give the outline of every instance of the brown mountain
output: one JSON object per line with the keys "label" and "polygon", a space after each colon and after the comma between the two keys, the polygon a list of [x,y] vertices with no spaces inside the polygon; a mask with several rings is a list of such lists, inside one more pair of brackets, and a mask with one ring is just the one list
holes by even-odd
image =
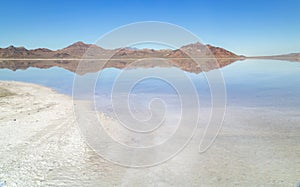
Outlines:
{"label": "brown mountain", "polygon": [[39,58],[44,59],[51,58],[49,59],[58,58],[76,58],[81,59],[84,55],[88,55],[84,58],[93,58],[102,57],[103,54],[108,54],[113,55],[113,58],[133,58],[150,57],[173,58],[190,58],[186,53],[191,54],[198,54],[195,56],[202,57],[211,57],[215,56],[217,58],[240,58],[240,56],[221,48],[208,45],[204,45],[198,42],[198,43],[183,46],[179,49],[175,50],[167,50],[141,49],[127,48],[123,48],[112,50],[104,49],[96,45],[92,44],[86,44],[82,42],[77,42],[67,47],[54,51],[45,48],[41,48],[29,50],[23,47],[16,47],[12,46],[5,48],[0,48],[0,58],[33,58],[31,59]]}
{"label": "brown mountain", "polygon": [[[96,45],[90,44],[86,44],[82,42],[77,42],[67,47],[56,51],[56,57],[59,57],[59,55],[63,58],[68,58],[66,57],[75,58],[81,58],[85,55],[89,55],[90,56],[84,58],[97,58],[97,54],[99,57],[99,54],[106,53],[104,52],[108,51]],[[88,50],[88,54],[87,52]]]}
{"label": "brown mountain", "polygon": [[[87,54],[93,54],[95,55],[100,54],[106,51],[106,50],[98,46],[90,44],[86,44],[82,42],[77,42],[65,48],[59,50],[53,51],[45,48],[41,48],[30,50],[25,49],[27,48],[21,47],[16,47],[12,46],[5,48],[0,48],[0,58],[17,59],[21,58],[22,59],[40,59],[69,58],[78,58],[78,59],[82,58],[85,53],[89,48],[89,53]],[[89,57],[93,57],[95,56],[91,56]]]}
{"label": "brown mountain", "polygon": [[179,49],[173,51],[169,54],[167,55],[168,57],[177,58],[184,57],[182,58],[186,58],[188,57],[187,53],[188,54],[196,58],[198,57],[201,58],[242,58],[242,56],[239,56],[229,51],[219,47],[213,47],[215,46],[200,44],[202,43],[198,42],[196,43],[183,46]]}
{"label": "brown mountain", "polygon": [[206,45],[209,50],[211,51],[215,58],[219,59],[220,58],[243,58],[243,56],[239,56],[229,51],[222,48],[209,45]]}
{"label": "brown mountain", "polygon": [[27,50],[27,49],[23,47],[18,47],[10,46],[6,48],[0,48],[0,58],[20,58],[29,57],[35,55],[31,52],[33,51]]}
{"label": "brown mountain", "polygon": [[[209,45],[205,45],[199,42],[196,43],[183,46],[179,49],[171,51],[171,52],[166,55],[167,58],[173,58],[174,63],[178,65],[179,66],[185,66],[190,65],[189,69],[197,68],[202,70],[207,71],[211,69],[214,69],[225,66],[234,62],[241,59],[244,59],[244,56],[239,56],[229,51],[222,48],[216,47]],[[198,66],[197,64],[191,65],[194,63],[189,63],[187,62],[192,60],[190,59],[192,58],[196,59],[198,64],[199,64],[200,61],[201,67],[196,67]]]}
{"label": "brown mountain", "polygon": [[[148,67],[161,66],[152,59],[154,58],[159,58],[168,59],[169,66],[175,66],[187,71],[193,72],[210,71],[208,70],[219,68],[238,60],[243,59],[243,57],[221,48],[208,45],[204,45],[200,43],[189,44],[175,50],[166,49],[162,50],[126,48],[110,49],[104,49],[96,45],[90,44],[86,44],[82,42],[77,42],[67,47],[55,51],[43,48],[28,50],[23,47],[15,47],[11,46],[7,48],[0,48],[0,64],[0,68],[19,69],[25,69],[29,67],[50,68],[48,67],[57,66],[62,67],[71,71],[75,72],[80,59],[84,59],[90,63],[84,63],[81,74],[88,72],[94,72],[106,67],[126,68],[135,67]],[[107,62],[102,60],[104,59],[111,59]],[[195,57],[198,62],[195,62]],[[16,59],[19,61],[12,61]],[[8,59],[5,61],[2,59]]]}

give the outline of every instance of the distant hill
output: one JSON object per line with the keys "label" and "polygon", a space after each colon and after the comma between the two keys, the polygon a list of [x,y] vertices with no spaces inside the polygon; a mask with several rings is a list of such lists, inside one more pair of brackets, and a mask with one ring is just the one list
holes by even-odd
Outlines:
{"label": "distant hill", "polygon": [[7,48],[0,48],[0,58],[15,58],[34,59],[53,59],[62,58],[60,59],[69,58],[76,58],[80,59],[86,52],[89,48],[94,54],[100,54],[106,51],[106,50],[98,46],[90,44],[86,44],[82,42],[77,42],[65,48],[54,51],[45,48],[41,48],[30,50],[28,50],[23,47],[18,47],[10,46]]}
{"label": "distant hill", "polygon": [[280,60],[291,61],[300,62],[300,53],[292,53],[288,54],[279,55],[269,56],[261,56],[249,57],[247,58],[262,59],[267,59]]}

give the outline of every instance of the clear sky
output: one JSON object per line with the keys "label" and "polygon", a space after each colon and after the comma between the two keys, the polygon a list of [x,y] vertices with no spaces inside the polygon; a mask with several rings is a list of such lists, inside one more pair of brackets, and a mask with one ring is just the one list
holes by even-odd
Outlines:
{"label": "clear sky", "polygon": [[182,26],[194,33],[205,43],[207,43],[225,48],[238,54],[247,55],[267,55],[296,52],[300,52],[300,0],[238,0],[234,1],[226,0],[205,0],[191,1],[147,0],[143,1],[121,0],[84,0],[80,1],[72,0],[0,0],[0,47],[6,47],[10,45],[20,46],[24,46],[29,49],[41,47],[46,47],[52,49],[56,49],[64,47],[77,41],[82,41],[86,43],[92,43],[102,35],[117,27],[134,22],[143,21],[161,21],[168,22]]}

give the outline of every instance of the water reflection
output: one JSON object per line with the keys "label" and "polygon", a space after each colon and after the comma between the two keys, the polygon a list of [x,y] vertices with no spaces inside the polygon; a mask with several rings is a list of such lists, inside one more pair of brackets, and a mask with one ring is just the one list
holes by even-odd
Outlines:
{"label": "water reflection", "polygon": [[[233,63],[220,69],[222,71],[226,84],[228,105],[257,106],[280,107],[300,107],[300,63],[296,62],[265,60],[245,60]],[[49,65],[50,62],[44,61],[36,61],[32,62],[24,61],[13,62],[8,63],[6,62],[1,62],[0,76],[0,80],[10,80],[34,83],[46,86],[52,88],[61,93],[65,94],[72,95],[72,88],[74,76],[73,69],[64,68],[70,65],[71,62],[56,61],[55,67],[53,62]],[[100,97],[104,97],[108,95],[114,81],[122,70],[114,67],[106,68],[100,71],[95,71],[96,73],[101,72],[101,76],[102,84],[97,83],[97,87],[95,91],[96,96]],[[205,106],[210,99],[209,87],[203,73],[198,73],[183,71],[189,76],[194,83],[199,95],[202,106]],[[170,94],[165,86],[154,81],[147,81],[138,87],[138,92],[151,93],[157,93],[161,94],[166,93]],[[178,67],[149,67],[154,71],[162,71],[167,72],[173,68],[184,71]],[[128,69],[133,76],[143,73],[145,70],[145,68],[134,68]],[[174,74],[174,81],[179,81]],[[78,75],[82,77],[87,75]]]}

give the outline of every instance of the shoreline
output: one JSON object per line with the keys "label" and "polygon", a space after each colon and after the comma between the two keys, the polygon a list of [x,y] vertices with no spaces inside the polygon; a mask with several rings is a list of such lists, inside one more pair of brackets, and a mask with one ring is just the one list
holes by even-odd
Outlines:
{"label": "shoreline", "polygon": [[15,94],[8,96],[0,97],[0,158],[0,181],[6,186],[91,186],[100,180],[103,185],[107,186],[113,184],[113,178],[105,178],[102,173],[109,175],[118,179],[121,168],[116,168],[116,166],[106,162],[89,148],[81,136],[75,121],[72,99],[70,96],[58,93],[53,89],[31,83],[27,83],[11,81],[0,81],[0,87],[8,90]]}

